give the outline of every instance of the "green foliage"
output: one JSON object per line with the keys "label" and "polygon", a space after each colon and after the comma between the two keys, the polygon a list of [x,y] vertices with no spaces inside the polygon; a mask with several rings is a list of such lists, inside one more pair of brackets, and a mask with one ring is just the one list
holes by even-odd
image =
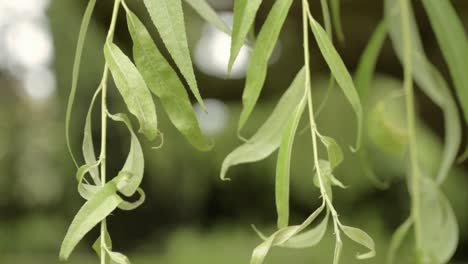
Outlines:
{"label": "green foliage", "polygon": [[[251,138],[229,153],[222,163],[220,178],[227,181],[227,172],[232,166],[260,161],[270,156],[279,148],[276,162],[275,197],[277,216],[277,230],[268,236],[254,228],[262,241],[252,252],[250,264],[262,264],[273,247],[297,249],[315,247],[326,238],[328,224],[332,221],[335,244],[333,263],[339,264],[343,243],[343,234],[368,251],[357,254],[356,259],[367,259],[376,256],[374,240],[363,230],[343,224],[333,202],[333,187],[348,188],[333,174],[344,158],[343,150],[335,139],[322,134],[316,119],[327,100],[315,110],[313,102],[309,48],[309,30],[317,42],[319,50],[331,72],[328,94],[336,81],[352,109],[357,121],[356,144],[351,150],[356,152],[365,173],[379,187],[386,187],[388,183],[380,181],[367,161],[368,137],[378,149],[395,156],[408,155],[408,187],[411,200],[410,217],[395,231],[387,259],[388,263],[394,263],[398,256],[398,251],[410,229],[414,229],[417,260],[422,263],[446,263],[452,258],[458,243],[458,225],[452,207],[440,188],[456,158],[461,143],[461,126],[456,101],[451,95],[449,85],[425,55],[410,1],[406,0],[385,0],[385,18],[377,27],[361,57],[354,81],[332,41],[333,27],[340,41],[345,41],[340,19],[340,0],[330,0],[331,10],[328,0],[321,0],[324,28],[311,14],[308,0],[301,0],[304,65],[281,97],[270,115]],[[145,26],[122,0],[115,0],[112,18],[104,48],[105,66],[101,82],[95,92],[89,107],[84,128],[82,150],[85,164],[80,166],[72,152],[69,137],[71,113],[77,88],[80,63],[86,33],[95,4],[95,0],[90,0],[84,15],[79,35],[73,71],[71,90],[66,115],[66,132],[67,146],[78,169],[76,173],[79,193],[86,201],[73,220],[63,241],[59,256],[62,261],[68,259],[75,247],[91,229],[101,223],[101,232],[93,247],[102,263],[131,263],[126,256],[112,250],[112,243],[105,219],[117,208],[127,211],[137,209],[145,200],[145,192],[140,188],[145,168],[142,146],[126,113],[110,114],[107,108],[108,76],[110,72],[125,104],[127,111],[135,116],[139,123],[140,130],[151,142],[163,134],[158,129],[158,119],[152,94],[158,97],[172,124],[196,149],[207,151],[214,145],[203,135],[182,80],[177,76],[179,70],[198,102],[205,109],[197,84],[188,47],[181,0],[143,0],[144,4],[165,46],[177,68],[173,68],[154,41]],[[269,61],[294,0],[279,0],[275,1],[256,39],[251,36],[261,0],[236,0],[234,4],[234,18],[232,32],[205,0],[185,0],[201,17],[232,37],[228,73],[242,46],[255,39],[247,74],[238,129],[238,135],[253,112],[266,79]],[[448,0],[423,0],[424,6],[451,74],[458,97],[467,119],[468,81],[462,69],[468,53],[466,35],[453,7]],[[306,107],[311,139],[312,179],[320,194],[321,204],[301,224],[290,225],[291,166],[294,143]],[[434,176],[424,165],[425,157],[419,144],[419,127],[413,81],[443,111],[445,126],[445,143],[439,168]],[[404,77],[401,91],[378,98],[376,105],[371,105],[369,98],[370,89],[378,58],[387,35],[391,38],[394,50],[403,67]],[[125,124],[130,134],[130,148],[125,162],[117,175],[106,181],[106,140],[108,119]],[[128,29],[133,43],[133,61],[113,41],[118,11],[124,7]],[[101,98],[101,154],[96,156],[91,127],[94,105],[100,94]],[[404,109],[396,102],[400,111],[394,111],[394,102],[400,98],[404,99]],[[136,194],[140,197],[131,203],[124,200]],[[364,123],[371,126],[364,130]]]}

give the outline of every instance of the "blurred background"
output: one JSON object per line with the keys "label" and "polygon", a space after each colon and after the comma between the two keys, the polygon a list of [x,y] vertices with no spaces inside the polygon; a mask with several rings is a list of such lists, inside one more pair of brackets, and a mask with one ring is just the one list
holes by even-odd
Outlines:
{"label": "blurred background", "polygon": [[[200,89],[210,114],[203,114],[197,105],[201,128],[217,143],[212,151],[205,153],[197,152],[169,123],[163,109],[159,109],[160,127],[166,138],[163,149],[151,150],[151,143],[141,139],[145,147],[146,169],[143,186],[148,198],[141,207],[131,212],[116,211],[107,219],[115,250],[125,252],[134,263],[226,263],[248,263],[252,248],[261,242],[251,228],[251,223],[268,233],[275,229],[274,180],[276,155],[258,163],[238,166],[229,171],[230,182],[220,182],[219,171],[223,158],[240,143],[235,135],[246,68],[251,52],[246,48],[242,49],[229,80],[224,76],[229,54],[230,38],[204,22],[189,6],[184,5],[188,37]],[[58,249],[68,226],[84,201],[76,191],[75,168],[66,150],[64,128],[66,102],[70,87],[73,59],[81,18],[88,0],[0,0],[0,263],[58,263]],[[344,223],[365,229],[376,240],[377,257],[359,262],[354,259],[355,252],[364,250],[348,239],[344,240],[343,263],[383,263],[391,234],[409,215],[409,198],[405,183],[405,141],[395,144],[395,140],[371,131],[379,126],[370,121],[366,128],[371,136],[366,141],[370,164],[379,178],[392,182],[387,190],[378,190],[365,175],[358,158],[346,147],[354,143],[355,124],[351,109],[338,89],[333,89],[318,122],[321,133],[335,137],[345,151],[345,162],[337,169],[336,176],[350,188],[334,190],[335,205]],[[270,62],[269,73],[257,108],[244,134],[251,135],[266,118],[303,63],[300,6],[297,0],[292,8]],[[78,91],[71,127],[72,144],[75,151],[79,151],[86,109],[100,80],[103,63],[102,46],[110,19],[113,1],[98,1],[89,30],[84,52]],[[346,42],[336,45],[349,69],[353,72],[370,35],[382,16],[382,1],[368,0],[342,0],[342,16]],[[291,196],[292,222],[299,223],[319,205],[319,192],[312,183],[311,148],[308,133],[299,133],[293,153]],[[426,173],[435,173],[440,160],[444,127],[441,111],[423,94],[417,93],[417,106],[420,119],[418,135]],[[443,189],[453,206],[460,225],[460,243],[452,263],[468,263],[468,175],[467,161],[454,167]],[[388,40],[378,62],[378,75],[373,84],[371,98],[375,101],[401,88],[401,68]],[[330,230],[318,247],[304,250],[287,250],[275,248],[266,263],[331,263],[334,239]],[[116,174],[123,163],[128,149],[128,134],[122,127],[111,124],[109,136],[109,173]],[[447,69],[419,0],[415,2],[415,10],[428,56],[448,79]],[[314,43],[311,47],[313,88],[316,105],[324,98],[329,72]],[[98,263],[90,246],[98,235],[95,230],[86,236],[70,259],[69,263]],[[117,24],[116,42],[130,55],[131,43],[122,11]],[[209,1],[229,24],[232,19],[232,0]],[[152,32],[157,33],[140,1],[127,1]],[[403,126],[400,101],[387,110],[389,118],[396,126]],[[468,29],[468,0],[452,0],[464,24]],[[264,0],[255,23],[258,32],[274,0]],[[109,99],[112,113],[123,109],[122,99],[115,89],[111,89]],[[319,1],[311,0],[313,15],[321,19]],[[403,249],[401,263],[409,263],[404,254],[410,251],[411,238]],[[99,123],[96,117],[94,128],[95,140],[99,140]],[[155,40],[163,51],[161,40],[154,34]]]}

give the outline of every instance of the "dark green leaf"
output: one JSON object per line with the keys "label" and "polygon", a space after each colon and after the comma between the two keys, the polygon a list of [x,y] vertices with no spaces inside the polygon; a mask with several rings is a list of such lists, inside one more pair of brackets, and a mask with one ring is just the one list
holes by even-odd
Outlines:
{"label": "dark green leaf", "polygon": [[187,42],[186,31],[185,27],[181,0],[144,0],[144,3],[149,13],[151,18],[159,33],[167,49],[171,55],[175,63],[181,72],[188,84],[192,92],[202,107],[202,108],[206,109],[200,94],[193,69],[192,62]]}
{"label": "dark green leaf", "polygon": [[199,126],[196,115],[193,109],[187,93],[177,74],[162,55],[153,41],[149,33],[139,19],[131,11],[127,9],[127,17],[128,27],[134,43],[133,50],[135,62],[150,90],[161,99],[162,104],[168,114],[169,118],[176,127],[189,141],[193,145],[201,150],[209,150],[212,145],[203,135]]}

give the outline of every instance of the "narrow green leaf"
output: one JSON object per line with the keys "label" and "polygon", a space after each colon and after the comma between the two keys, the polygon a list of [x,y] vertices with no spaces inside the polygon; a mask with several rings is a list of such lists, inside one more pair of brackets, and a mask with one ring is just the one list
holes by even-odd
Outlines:
{"label": "narrow green leaf", "polygon": [[384,19],[377,26],[372,35],[365,49],[360,58],[356,72],[354,76],[356,88],[360,98],[364,109],[368,106],[367,98],[370,87],[374,74],[377,61],[383,47],[383,45],[387,36],[387,27]]}
{"label": "narrow green leaf", "polygon": [[294,140],[298,126],[306,104],[305,96],[299,104],[290,117],[286,128],[284,132],[279,150],[277,161],[276,172],[275,190],[277,214],[278,214],[278,220],[277,225],[279,229],[288,226],[289,218],[289,202],[290,170],[292,151]]}
{"label": "narrow green leaf", "polygon": [[428,177],[421,177],[421,187],[419,208],[421,223],[420,222],[421,234],[421,250],[422,263],[446,263],[450,261],[457,248],[459,233],[457,221],[450,203],[440,190],[436,182]]}
{"label": "narrow green leaf", "polygon": [[369,252],[362,254],[358,253],[357,256],[358,259],[366,259],[371,258],[375,256],[375,244],[373,240],[367,233],[360,229],[343,225],[339,226],[343,232],[351,239],[355,242],[369,249]]}
{"label": "narrow green leaf", "polygon": [[188,84],[192,92],[202,108],[206,110],[206,108],[201,97],[198,87],[193,68],[187,41],[186,32],[184,21],[182,5],[181,0],[144,0],[144,3],[149,13],[151,18],[159,33],[166,47]]}
{"label": "narrow green leaf", "polygon": [[400,225],[392,236],[389,248],[387,255],[387,264],[391,264],[395,263],[394,260],[396,256],[396,254],[408,232],[413,224],[413,219],[411,216]]}
{"label": "narrow green leaf", "polygon": [[312,30],[313,33],[323,56],[337,82],[342,89],[346,97],[352,106],[357,118],[358,127],[357,132],[356,146],[354,148],[354,152],[360,148],[363,117],[363,113],[359,97],[357,93],[352,79],[346,67],[325,31],[322,27],[309,13],[309,19]]}
{"label": "narrow green leaf", "polygon": [[331,21],[330,16],[330,12],[328,4],[328,0],[320,0],[321,4],[322,12],[323,22],[325,26],[325,29],[329,38],[333,41],[333,35]]}
{"label": "narrow green leaf", "polygon": [[68,230],[62,243],[59,256],[62,261],[67,260],[73,250],[76,246],[89,231],[100,222],[108,216],[111,212],[115,210],[122,200],[117,193],[116,181],[110,181],[88,201],[81,208],[73,220]]}
{"label": "narrow green leaf", "polygon": [[466,74],[466,63],[468,59],[468,39],[462,22],[459,18],[450,0],[423,0],[422,3],[428,15],[430,22],[435,33],[436,38],[446,61],[460,102],[463,110],[466,124],[468,122],[468,74]]}
{"label": "narrow green leaf", "polygon": [[99,163],[99,162],[94,163],[96,164],[86,164],[80,167],[77,171],[76,176],[78,183],[78,191],[81,196],[86,200],[90,200],[94,194],[102,187],[100,186],[88,184],[83,182],[85,175],[98,167]]}
{"label": "narrow green leaf", "polygon": [[328,157],[330,169],[332,172],[343,160],[343,153],[340,146],[338,144],[333,138],[325,136],[320,136],[320,139],[325,146],[327,150]]}
{"label": "narrow green leaf", "polygon": [[243,108],[240,117],[238,128],[239,132],[242,129],[248,119],[254,108],[258,99],[267,75],[268,61],[272,53],[278,39],[281,30],[293,1],[291,0],[277,0],[274,4],[265,22],[260,31],[253,50],[247,71],[245,88],[244,89],[242,98]]}
{"label": "narrow green leaf", "polygon": [[146,198],[145,192],[140,188],[138,188],[137,191],[139,195],[139,199],[133,202],[124,201],[117,207],[122,210],[129,211],[133,210],[137,208],[144,203],[144,202]]}
{"label": "narrow green leaf", "polygon": [[231,48],[230,57],[228,65],[228,73],[230,73],[233,65],[242,46],[253,24],[258,10],[263,0],[234,0],[234,10],[233,25],[231,43]]}
{"label": "narrow green leaf", "polygon": [[[101,223],[101,225],[104,224],[104,231],[105,245],[108,249],[112,249],[112,241],[109,233],[107,228],[107,224],[105,221]],[[100,235],[94,243],[93,243],[92,247],[95,252],[98,256],[99,258],[101,255],[101,238]],[[105,262],[104,264],[111,264],[110,259],[110,257],[106,253]]]}
{"label": "narrow green leaf", "polygon": [[[461,130],[458,111],[456,105],[449,88],[443,77],[437,70],[428,60],[424,52],[422,43],[412,10],[409,18],[410,22],[412,41],[412,62],[413,76],[415,81],[425,94],[436,104],[442,109],[444,115],[445,127],[445,137],[444,152],[437,178],[438,183],[443,182],[457,155],[461,139]],[[400,61],[403,61],[403,42],[401,28],[401,11],[397,1],[389,0],[385,0],[385,13],[391,40],[395,51]]]}
{"label": "narrow green leaf", "polygon": [[295,236],[290,239],[281,246],[287,248],[309,248],[317,245],[323,238],[326,232],[328,224],[329,218],[329,214],[328,211],[326,215],[318,225],[311,229]]}
{"label": "narrow green leaf", "polygon": [[106,43],[104,49],[105,57],[117,87],[131,113],[136,116],[140,123],[140,130],[149,140],[153,140],[157,135],[157,118],[154,103],[150,93],[142,77],[135,66],[127,56],[113,43]]}
{"label": "narrow green leaf", "polygon": [[75,98],[78,81],[80,68],[81,60],[82,53],[88,28],[96,2],[96,0],[89,0],[88,4],[84,13],[80,28],[75,55],[73,67],[72,78],[72,83],[67,105],[66,114],[65,126],[66,134],[65,132],[67,148],[70,154],[74,163],[78,168],[78,164],[72,150],[70,140],[70,125],[71,115]]}
{"label": "narrow green leaf", "polygon": [[254,162],[261,160],[267,157],[278,148],[281,142],[283,133],[287,126],[290,115],[296,108],[305,95],[304,86],[305,72],[303,68],[299,73],[298,73],[290,86],[283,95],[270,116],[266,121],[259,129],[252,138],[245,143],[234,150],[224,159],[221,170],[221,179],[226,180],[226,175],[227,171],[230,167],[238,164]]}
{"label": "narrow green leaf", "polygon": [[133,195],[137,190],[142,181],[144,170],[144,158],[142,148],[137,136],[134,132],[130,121],[125,114],[120,113],[113,115],[109,114],[110,118],[115,121],[124,123],[130,132],[131,136],[130,150],[125,163],[118,175],[122,175],[122,180],[118,182],[117,189],[124,195],[129,197]]}
{"label": "narrow green leaf", "polygon": [[339,263],[341,256],[341,255],[343,244],[341,239],[337,239],[335,242],[334,256],[333,260],[333,264],[339,264]]}
{"label": "narrow green leaf", "polygon": [[[86,118],[84,130],[84,135],[82,147],[83,154],[86,165],[92,165],[97,163],[94,147],[92,135],[92,115],[93,109],[97,96],[101,90],[101,86],[96,91],[94,95],[90,104]],[[93,180],[96,185],[101,185],[101,183],[99,175],[99,171],[97,167],[90,168],[90,173]]]}
{"label": "narrow green leaf", "polygon": [[[365,49],[360,58],[354,77],[357,91],[359,95],[365,116],[364,119],[368,119],[368,109],[369,105],[368,98],[369,91],[374,74],[377,61],[388,33],[387,32],[387,27],[384,19],[377,26],[372,35]],[[358,157],[363,171],[367,177],[377,188],[384,189],[388,187],[389,183],[388,181],[384,181],[378,178],[368,160],[367,148],[363,146],[358,153]],[[367,129],[362,129],[363,138],[367,138]]]}
{"label": "narrow green leaf", "polygon": [[211,142],[205,138],[199,126],[196,115],[193,109],[187,93],[177,74],[160,52],[143,24],[136,15],[126,7],[128,27],[133,40],[133,53],[136,65],[151,91],[162,100],[161,102],[173,124],[187,139],[191,144],[201,150],[209,150],[212,146]]}
{"label": "narrow green leaf", "polygon": [[300,225],[291,226],[283,228],[279,230],[274,233],[258,246],[253,251],[250,263],[253,264],[261,264],[270,250],[272,246],[281,246],[283,245],[292,238],[310,225],[318,216],[322,212],[325,207],[325,203],[321,203],[323,204],[318,208]]}
{"label": "narrow green leaf", "polygon": [[331,0],[331,4],[332,16],[333,23],[338,39],[340,42],[344,42],[344,35],[342,27],[341,16],[340,0]]}
{"label": "narrow green leaf", "polygon": [[202,18],[213,25],[221,31],[229,35],[231,35],[231,30],[227,24],[221,19],[217,13],[209,4],[206,0],[185,0],[185,2],[189,4]]}

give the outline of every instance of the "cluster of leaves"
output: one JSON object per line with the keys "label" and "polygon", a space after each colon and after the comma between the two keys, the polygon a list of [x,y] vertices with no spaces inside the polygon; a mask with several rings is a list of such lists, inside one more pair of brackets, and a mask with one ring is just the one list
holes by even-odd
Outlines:
{"label": "cluster of leaves", "polygon": [[[452,208],[440,188],[455,160],[460,147],[461,127],[457,108],[447,83],[425,55],[409,0],[385,0],[385,16],[375,31],[362,55],[354,80],[334,47],[332,25],[339,40],[344,41],[344,35],[341,27],[339,0],[321,0],[324,28],[311,14],[307,0],[301,0],[304,44],[304,65],[280,99],[269,117],[249,140],[245,139],[240,134],[254,109],[267,76],[268,62],[294,0],[276,0],[254,42],[249,37],[262,0],[235,0],[232,31],[204,0],[184,0],[206,20],[232,37],[229,72],[242,46],[247,43],[253,47],[242,99],[243,108],[239,119],[238,134],[245,142],[230,153],[222,163],[221,179],[228,180],[226,173],[234,165],[261,161],[278,150],[275,188],[278,230],[267,237],[255,229],[263,241],[252,253],[251,264],[262,264],[271,247],[298,248],[312,247],[321,242],[331,219],[336,240],[333,264],[339,262],[342,245],[341,233],[368,249],[367,253],[356,255],[360,260],[375,256],[375,247],[372,238],[362,230],[342,224],[334,207],[332,187],[346,188],[332,173],[343,160],[343,151],[334,139],[320,133],[315,120],[326,100],[316,110],[313,106],[309,60],[309,33],[310,29],[331,72],[329,90],[337,83],[353,109],[357,120],[356,146],[350,149],[359,154],[365,174],[381,188],[389,184],[378,179],[367,162],[366,143],[361,148],[361,138],[367,136],[363,120],[369,120],[378,125],[378,129],[408,151],[409,158],[408,181],[412,204],[410,216],[395,233],[389,252],[389,263],[393,262],[398,248],[411,227],[414,227],[418,262],[424,263],[445,263],[451,258],[457,246],[458,228]],[[123,0],[114,0],[114,11],[104,50],[106,63],[102,80],[92,99],[84,127],[83,153],[85,164],[77,168],[78,193],[87,201],[76,215],[63,241],[59,258],[67,259],[80,240],[95,226],[101,222],[101,235],[93,246],[103,263],[130,263],[123,254],[112,251],[112,243],[104,220],[114,209],[133,210],[144,202],[145,194],[139,186],[143,178],[144,162],[142,148],[126,113],[110,114],[106,102],[108,72],[110,72],[128,110],[139,121],[140,131],[151,141],[163,135],[158,131],[156,112],[151,92],[158,97],[172,122],[192,145],[201,150],[209,150],[213,144],[201,133],[186,90],[176,71],[162,55],[144,25]],[[467,122],[468,120],[468,77],[462,73],[464,59],[468,59],[468,42],[462,24],[449,0],[422,0],[448,66]],[[294,140],[306,108],[312,143],[313,174],[314,183],[320,191],[322,204],[299,225],[289,225],[290,169]],[[181,0],[143,0],[145,5],[168,51],[198,102],[204,107],[197,85],[187,44]],[[421,166],[417,151],[413,82],[443,111],[445,123],[445,148],[439,171],[434,177],[428,175]],[[391,40],[396,54],[404,68],[403,92],[406,108],[405,128],[393,125],[385,116],[385,107],[395,96],[386,97],[371,109],[368,94],[379,54],[388,34]],[[125,124],[131,136],[130,150],[126,161],[118,175],[106,183],[106,123],[108,119]],[[96,0],[90,0],[83,19],[75,60],[72,88],[67,111],[67,143],[70,150],[69,125],[74,96],[76,92],[81,54],[87,29]],[[128,27],[133,43],[133,61],[112,42],[118,12],[122,7],[126,13]],[[91,121],[94,103],[101,93],[101,154],[96,158],[91,132]],[[139,193],[138,201],[129,202],[124,199]],[[319,152],[320,142],[328,152],[322,158]],[[395,147],[379,143],[381,148]],[[378,140],[379,135],[370,135]]]}
{"label": "cluster of leaves", "polygon": [[[108,74],[110,72],[117,88],[129,112],[137,118],[140,127],[138,131],[152,141],[159,136],[162,142],[162,133],[158,131],[156,109],[151,93],[157,96],[173,124],[193,146],[204,152],[212,147],[212,142],[203,135],[200,128],[188,94],[176,71],[161,53],[144,25],[123,0],[115,0],[113,14],[108,36],[104,45],[105,68],[101,82],[92,99],[86,119],[82,149],[85,165],[79,166],[71,150],[69,139],[69,122],[77,86],[80,61],[88,26],[97,0],[90,0],[83,19],[78,42],[73,73],[73,80],[66,118],[66,133],[68,147],[78,169],[76,176],[80,195],[87,200],[73,220],[63,241],[60,252],[60,259],[66,260],[80,240],[95,226],[101,222],[101,235],[93,246],[103,263],[129,263],[129,259],[120,253],[112,251],[112,243],[105,222],[106,217],[117,208],[124,210],[133,210],[145,201],[145,193],[140,187],[144,171],[144,159],[141,145],[128,116],[124,113],[112,114],[108,111],[106,101]],[[168,51],[198,102],[205,108],[198,89],[187,43],[181,0],[148,0],[144,3]],[[127,127],[131,137],[130,148],[126,161],[117,176],[106,182],[105,174],[107,119],[122,123]],[[133,43],[133,62],[113,41],[113,35],[119,10],[123,8],[126,13],[127,24]],[[97,159],[93,143],[91,123],[94,103],[101,93],[101,119],[102,124],[101,153]],[[205,1],[187,1],[196,7],[209,8]],[[136,194],[140,196],[135,202],[128,202],[125,198]],[[211,18],[216,13],[211,10]]]}

